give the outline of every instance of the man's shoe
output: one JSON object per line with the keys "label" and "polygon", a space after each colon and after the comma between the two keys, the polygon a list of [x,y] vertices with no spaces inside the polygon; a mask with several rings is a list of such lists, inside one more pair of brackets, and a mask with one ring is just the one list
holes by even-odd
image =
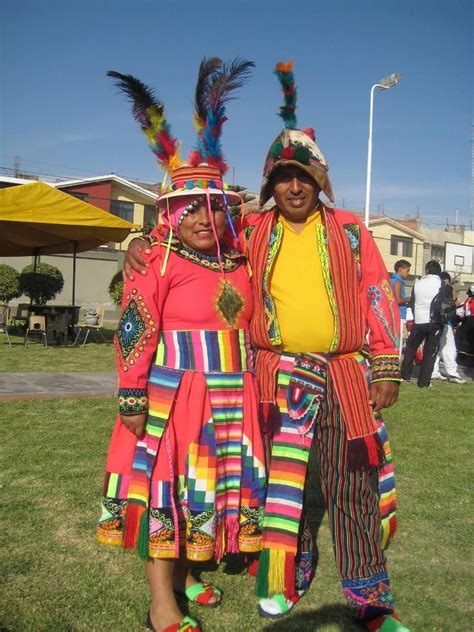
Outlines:
{"label": "man's shoe", "polygon": [[363,623],[369,632],[411,632],[407,627],[403,625],[398,617],[395,613],[389,615],[385,615],[381,616],[374,620],[365,622],[365,620]]}
{"label": "man's shoe", "polygon": [[287,599],[283,594],[276,594],[269,598],[264,598],[259,600],[258,608],[260,616],[267,618],[276,619],[280,618],[289,613],[296,604],[304,595],[307,591],[297,591],[295,595],[291,599]]}
{"label": "man's shoe", "polygon": [[434,374],[431,376],[431,380],[436,380],[447,381],[449,378],[445,376],[440,373],[436,374]]}
{"label": "man's shoe", "polygon": [[448,376],[448,382],[454,383],[463,384],[467,383],[467,380],[459,376]]}

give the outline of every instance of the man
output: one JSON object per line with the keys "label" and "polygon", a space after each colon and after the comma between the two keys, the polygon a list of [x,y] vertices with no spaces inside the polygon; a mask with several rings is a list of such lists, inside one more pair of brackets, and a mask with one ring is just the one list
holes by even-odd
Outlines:
{"label": "man", "polygon": [[[444,324],[441,336],[439,353],[437,355],[431,379],[436,379],[461,384],[466,383],[466,380],[459,375],[458,366],[456,360],[457,353],[453,330],[451,319]],[[453,318],[456,305],[454,301],[453,289],[451,283],[451,278],[450,274],[446,272],[442,272],[440,276],[442,283],[445,287],[452,301],[453,307]],[[442,374],[439,369],[440,358],[443,360],[444,368],[447,374],[447,377]]]}
{"label": "man", "polygon": [[430,260],[425,267],[425,275],[415,282],[412,300],[414,307],[414,325],[407,340],[405,352],[401,367],[401,376],[404,381],[410,382],[412,374],[415,355],[419,346],[423,344],[423,356],[417,380],[418,387],[426,388],[431,386],[431,377],[438,352],[443,325],[432,320],[431,307],[433,300],[440,290],[441,284],[440,276],[441,272],[440,264],[434,260]]}
{"label": "man", "polygon": [[[255,308],[251,331],[257,350],[256,362],[260,388],[263,430],[269,440],[269,483],[264,522],[264,547],[260,555],[257,582],[261,613],[272,617],[287,612],[297,600],[298,576],[312,570],[298,564],[307,550],[300,545],[308,542],[303,511],[303,499],[310,448],[315,445],[342,586],[355,617],[371,631],[407,631],[393,612],[393,603],[381,541],[377,469],[381,464],[381,447],[373,414],[397,402],[399,385],[398,314],[382,259],[368,231],[354,215],[341,211],[335,212],[318,201],[321,189],[332,200],[332,191],[325,160],[316,144],[313,130],[298,130],[295,117],[296,95],[291,64],[276,67],[284,91],[286,104],[280,111],[286,127],[272,145],[266,160],[260,201],[262,207],[273,195],[275,206],[264,212],[244,217],[244,230],[253,278]],[[365,340],[368,333],[373,383],[367,389]]]}
{"label": "man", "polygon": [[390,281],[393,294],[396,302],[399,307],[400,315],[400,338],[399,357],[401,359],[407,316],[407,307],[409,303],[409,300],[406,296],[406,285],[405,280],[410,273],[411,265],[407,260],[401,259],[394,264],[394,271],[391,275]]}

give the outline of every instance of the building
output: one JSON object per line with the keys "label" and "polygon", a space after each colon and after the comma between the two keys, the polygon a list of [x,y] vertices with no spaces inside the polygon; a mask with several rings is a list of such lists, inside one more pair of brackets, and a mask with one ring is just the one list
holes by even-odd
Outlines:
{"label": "building", "polygon": [[[47,183],[80,199],[138,225],[146,228],[153,225],[156,213],[155,206],[158,187],[153,185],[138,184],[113,174],[98,177]],[[114,304],[108,292],[108,287],[113,276],[122,269],[124,254],[130,240],[137,235],[131,234],[124,242],[104,244],[95,250],[78,253],[76,268],[76,303],[85,309],[103,305],[106,309],[106,317],[113,319],[118,316],[118,309]],[[61,270],[65,281],[63,290],[52,303],[70,305],[72,290],[72,255],[63,255],[45,255],[40,257],[41,262],[56,266]],[[24,267],[32,262],[32,257],[0,257],[0,263],[6,263],[20,272]],[[0,188],[30,183],[31,179],[7,177],[0,176]],[[27,297],[21,297],[12,303],[28,302]]]}

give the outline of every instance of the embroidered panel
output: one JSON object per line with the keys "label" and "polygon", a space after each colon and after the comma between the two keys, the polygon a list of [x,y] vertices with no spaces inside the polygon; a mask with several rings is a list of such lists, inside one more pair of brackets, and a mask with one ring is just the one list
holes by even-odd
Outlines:
{"label": "embroidered panel", "polygon": [[334,319],[334,335],[330,347],[331,352],[336,349],[339,341],[339,318],[336,301],[330,270],[330,265],[327,244],[327,232],[325,226],[322,224],[317,224],[316,227],[318,252],[320,256],[323,276],[324,281],[330,304]]}
{"label": "embroidered panel", "polygon": [[118,326],[117,337],[122,354],[124,358],[129,358],[128,357],[136,347],[138,341],[145,332],[146,328],[145,320],[141,315],[135,300],[131,300],[128,304],[123,312]]}
{"label": "embroidered panel", "polygon": [[126,509],[127,501],[124,499],[103,496],[101,503],[101,512],[97,528],[97,539],[101,544],[105,544],[111,546],[121,546],[123,533],[123,521]]}
{"label": "embroidered panel", "polygon": [[214,302],[216,310],[219,315],[229,327],[233,328],[237,322],[243,310],[245,303],[243,298],[239,292],[234,287],[230,281],[222,279],[221,278],[217,292],[214,298]]}
{"label": "embroidered panel", "polygon": [[119,408],[120,415],[136,415],[148,412],[148,393],[146,388],[119,388],[118,394]]}
{"label": "embroidered panel", "polygon": [[347,580],[342,581],[343,591],[355,618],[360,620],[365,619],[370,620],[393,611],[394,599],[390,589],[389,579],[387,573],[381,573],[372,577],[359,579]]}
{"label": "embroidered panel", "polygon": [[263,506],[253,508],[245,505],[241,505],[240,510],[238,543],[240,552],[245,553],[259,552],[261,548],[262,532],[263,516],[264,510]]}
{"label": "embroidered panel", "polygon": [[[180,257],[205,268],[220,273],[222,264],[224,272],[232,272],[245,262],[245,258],[239,251],[231,249],[221,243],[221,262],[218,257],[213,255],[209,255],[195,250],[186,246],[176,238],[173,238],[170,246],[171,250]],[[166,248],[167,242],[162,242],[161,245]]]}
{"label": "embroidered panel", "polygon": [[272,229],[270,236],[267,261],[265,267],[263,281],[263,299],[266,324],[269,338],[272,344],[276,346],[281,344],[281,336],[276,313],[276,307],[270,292],[269,283],[270,275],[273,268],[276,256],[280,248],[283,232],[283,226],[281,222],[277,222]]}
{"label": "embroidered panel", "polygon": [[377,355],[372,358],[371,367],[371,382],[392,381],[400,382],[400,369],[399,354],[380,354],[382,355]]}
{"label": "embroidered panel", "polygon": [[353,223],[344,225],[344,229],[349,241],[350,246],[356,262],[358,280],[361,281],[360,251],[360,227],[357,223]]}
{"label": "embroidered panel", "polygon": [[[371,285],[367,288],[368,298],[371,309],[393,343],[396,349],[399,347],[399,337],[395,325],[395,316],[393,310],[393,295],[390,285],[386,279],[382,279],[380,285]],[[390,322],[386,315],[387,311],[390,315]]]}
{"label": "embroidered panel", "polygon": [[124,362],[123,370],[127,372],[131,366],[135,364],[144,350],[148,339],[157,331],[156,325],[143,297],[138,289],[133,288],[126,298],[127,303],[122,313],[115,336],[115,343],[118,347],[123,358]]}

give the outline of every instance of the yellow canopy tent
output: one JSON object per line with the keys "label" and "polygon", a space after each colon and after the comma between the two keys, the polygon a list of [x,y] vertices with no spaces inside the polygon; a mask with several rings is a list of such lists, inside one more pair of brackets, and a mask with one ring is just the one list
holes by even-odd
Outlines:
{"label": "yellow canopy tent", "polygon": [[131,231],[140,227],[126,221],[41,182],[0,189],[0,256],[14,256],[51,254],[74,253],[73,268],[73,305],[75,289],[75,253],[89,250],[108,242],[122,242]]}

